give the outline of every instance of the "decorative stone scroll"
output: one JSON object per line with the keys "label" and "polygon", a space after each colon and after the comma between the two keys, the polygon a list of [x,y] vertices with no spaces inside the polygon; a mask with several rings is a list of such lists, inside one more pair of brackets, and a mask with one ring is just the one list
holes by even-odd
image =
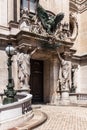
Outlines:
{"label": "decorative stone scroll", "polygon": [[77,17],[76,13],[70,12],[70,37],[69,37],[71,41],[73,41],[77,38],[78,34],[78,26]]}

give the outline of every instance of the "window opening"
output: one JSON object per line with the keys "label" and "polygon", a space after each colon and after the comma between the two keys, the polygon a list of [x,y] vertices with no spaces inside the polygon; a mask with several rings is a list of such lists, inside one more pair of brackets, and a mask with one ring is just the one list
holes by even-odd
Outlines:
{"label": "window opening", "polygon": [[36,12],[36,8],[38,0],[21,0],[21,9],[28,9],[30,12],[35,13]]}

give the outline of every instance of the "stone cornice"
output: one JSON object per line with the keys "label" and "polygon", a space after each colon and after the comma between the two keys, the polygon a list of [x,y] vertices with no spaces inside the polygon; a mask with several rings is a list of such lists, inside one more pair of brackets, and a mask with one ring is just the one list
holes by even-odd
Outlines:
{"label": "stone cornice", "polygon": [[81,13],[82,13],[87,10],[87,0],[71,0],[71,2],[75,4],[78,8],[78,12]]}
{"label": "stone cornice", "polygon": [[74,4],[79,4],[80,5],[87,1],[87,0],[71,0],[69,1],[76,3]]}
{"label": "stone cornice", "polygon": [[[69,42],[61,40],[55,39],[51,36],[50,35],[45,37],[46,36],[44,36],[37,34],[21,30],[18,34],[14,35],[4,35],[0,34],[0,46],[1,44],[4,48],[10,41],[13,45],[14,46],[18,46],[24,43],[26,43],[30,45],[30,43],[33,47],[37,47],[38,45],[42,46],[43,44],[46,45],[48,44],[49,45],[55,44],[59,46],[62,44],[62,45],[66,52],[67,50],[69,53],[71,46],[72,48],[73,44],[72,42]],[[50,51],[49,47],[48,50]]]}
{"label": "stone cornice", "polygon": [[12,28],[18,28],[19,24],[18,22],[10,21],[9,23],[9,27]]}
{"label": "stone cornice", "polygon": [[[64,45],[65,47],[71,48],[73,46],[73,43],[72,42],[64,41],[62,40],[53,39],[53,37],[52,36],[47,36],[46,38],[45,36],[42,36],[38,34],[27,32],[26,31],[21,31],[15,36],[17,40],[18,41],[20,42],[21,40],[25,39],[25,40],[29,40],[29,42],[32,42],[33,41],[34,44],[34,40],[37,45],[37,43],[41,43],[42,42],[43,43],[44,42],[44,43],[49,43],[49,44],[52,44],[50,43],[50,40],[52,43],[54,42],[53,40],[55,40],[55,43],[62,43],[62,45]],[[51,41],[52,40],[52,41]]]}
{"label": "stone cornice", "polygon": [[87,62],[87,54],[85,55],[80,56],[74,55],[73,54],[72,60],[81,64],[83,64]]}

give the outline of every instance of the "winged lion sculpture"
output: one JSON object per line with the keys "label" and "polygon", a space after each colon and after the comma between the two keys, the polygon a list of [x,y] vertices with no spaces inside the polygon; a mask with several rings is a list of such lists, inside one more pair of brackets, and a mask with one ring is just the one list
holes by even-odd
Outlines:
{"label": "winged lion sculpture", "polygon": [[64,17],[64,13],[60,13],[55,16],[51,15],[53,16],[49,16],[46,10],[39,4],[38,3],[37,10],[37,15],[40,20],[42,24],[44,29],[45,29],[48,34],[53,34],[51,33],[55,32],[56,29],[58,24],[59,24]]}

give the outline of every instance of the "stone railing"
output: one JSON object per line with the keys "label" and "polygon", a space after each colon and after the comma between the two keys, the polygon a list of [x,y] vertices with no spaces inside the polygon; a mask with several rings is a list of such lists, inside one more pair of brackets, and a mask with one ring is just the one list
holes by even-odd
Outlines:
{"label": "stone railing", "polygon": [[87,94],[79,93],[81,94],[77,94],[77,100],[87,100]]}
{"label": "stone railing", "polygon": [[87,104],[87,94],[85,93],[71,93],[69,94],[71,103],[82,104]]}
{"label": "stone railing", "polygon": [[[27,120],[31,119],[33,116],[33,112],[31,107],[31,103],[32,95],[30,94],[25,93],[21,92],[23,93],[18,93],[17,95],[18,101],[13,103],[3,105],[1,102],[0,107],[0,130],[3,129],[3,130],[7,129],[6,130],[11,128],[13,127],[21,124]],[[4,94],[0,94],[2,101],[4,97],[5,96]]]}
{"label": "stone railing", "polygon": [[77,100],[87,100],[87,94],[85,93],[71,93],[68,95],[72,96],[76,96]]}

